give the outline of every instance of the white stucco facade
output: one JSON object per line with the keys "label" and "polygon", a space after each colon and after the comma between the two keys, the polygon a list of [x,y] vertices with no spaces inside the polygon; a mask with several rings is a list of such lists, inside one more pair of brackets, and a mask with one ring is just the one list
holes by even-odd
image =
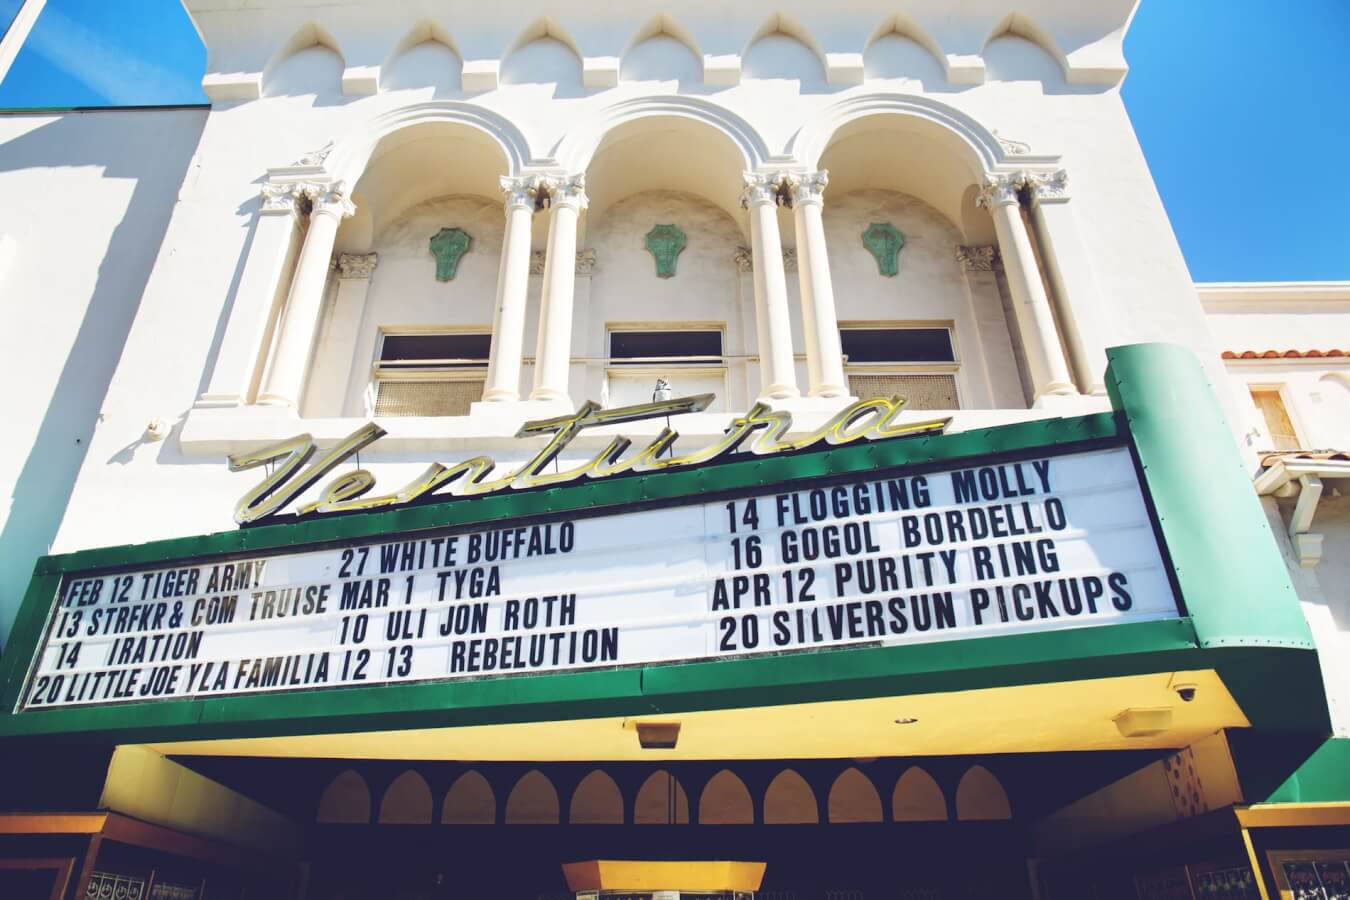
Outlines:
{"label": "white stucco facade", "polygon": [[[232,506],[258,475],[228,472],[224,458],[305,432],[330,445],[372,419],[382,334],[492,334],[486,390],[467,416],[381,416],[388,435],[361,456],[388,490],[436,462],[487,452],[506,465],[537,448],[512,436],[521,423],[593,400],[616,406],[644,398],[656,376],[668,374],[677,392],[714,391],[716,404],[677,423],[691,444],[706,443],[759,397],[788,410],[807,428],[846,405],[852,376],[873,372],[951,376],[953,430],[1109,409],[1102,383],[1106,346],[1152,340],[1188,345],[1209,372],[1255,474],[1263,447],[1248,385],[1280,382],[1310,447],[1350,448],[1346,359],[1223,360],[1223,350],[1350,348],[1350,295],[1332,285],[1316,297],[1204,289],[1197,296],[1119,95],[1132,1],[964,4],[914,0],[902,12],[875,3],[764,5],[578,4],[565,16],[537,4],[429,12],[425,3],[186,0],[208,49],[208,109],[3,116],[0,129],[0,293],[24,300],[7,335],[10,381],[24,385],[1,467],[15,489],[0,546],[0,640],[5,637],[36,555],[232,529]],[[1325,646],[1346,646],[1345,528],[1329,488],[1323,561],[1313,570],[1285,547]],[[949,329],[953,359],[861,369],[840,355],[838,327]],[[613,365],[608,334],[640,329],[719,331],[721,361],[698,367]],[[428,240],[444,228],[461,228],[472,239],[451,280],[439,280]],[[660,277],[643,235],[672,223],[686,236],[672,277]],[[861,236],[880,222],[904,237],[889,277]],[[627,426],[634,440],[657,434],[663,422]],[[586,434],[572,446],[581,455],[605,439]]]}

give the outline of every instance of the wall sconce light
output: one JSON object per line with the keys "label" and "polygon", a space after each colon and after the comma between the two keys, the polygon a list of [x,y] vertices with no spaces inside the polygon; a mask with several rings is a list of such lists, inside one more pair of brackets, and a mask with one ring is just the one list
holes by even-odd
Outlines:
{"label": "wall sconce light", "polygon": [[640,745],[643,749],[675,749],[680,731],[681,726],[679,722],[640,722],[635,725]]}

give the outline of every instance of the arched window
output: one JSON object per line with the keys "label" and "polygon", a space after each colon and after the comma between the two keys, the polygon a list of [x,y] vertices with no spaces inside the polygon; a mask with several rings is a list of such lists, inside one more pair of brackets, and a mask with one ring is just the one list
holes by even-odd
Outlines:
{"label": "arched window", "polygon": [[971,767],[963,776],[958,786],[956,798],[957,816],[958,820],[1005,820],[1011,818],[1010,806],[1006,793],[997,778],[984,767],[976,765]]}
{"label": "arched window", "polygon": [[317,808],[316,821],[325,824],[369,824],[371,816],[371,798],[367,784],[359,774],[349,768],[336,776],[323,791]]}
{"label": "arched window", "polygon": [[505,824],[551,824],[555,825],[559,823],[559,801],[557,792],[550,780],[537,770],[532,770],[522,777],[513,788],[507,800]]}
{"label": "arched window", "polygon": [[711,825],[753,825],[753,804],[750,793],[741,779],[728,770],[721,770],[704,786],[699,803],[699,823]]}
{"label": "arched window", "polygon": [[940,787],[930,774],[920,767],[912,766],[902,774],[896,783],[892,798],[892,819],[897,822],[932,821],[944,821],[948,819],[945,797]]}
{"label": "arched window", "polygon": [[819,822],[819,814],[814,793],[803,777],[792,769],[785,769],[771,782],[764,796],[764,824],[815,824]]}
{"label": "arched window", "polygon": [[828,799],[828,818],[831,823],[870,823],[882,821],[881,799],[872,781],[857,768],[851,767],[840,774],[831,787]]}
{"label": "arched window", "polygon": [[571,798],[568,820],[570,824],[623,824],[624,804],[622,795],[613,778],[602,770],[595,770],[588,774],[578,785]]}
{"label": "arched window", "polygon": [[491,786],[481,773],[471,770],[461,775],[452,785],[443,802],[441,820],[442,824],[465,825],[493,825],[496,820],[496,798]]}
{"label": "arched window", "polygon": [[389,785],[381,801],[378,818],[379,824],[431,824],[432,801],[431,792],[424,778],[412,769],[403,773]]}

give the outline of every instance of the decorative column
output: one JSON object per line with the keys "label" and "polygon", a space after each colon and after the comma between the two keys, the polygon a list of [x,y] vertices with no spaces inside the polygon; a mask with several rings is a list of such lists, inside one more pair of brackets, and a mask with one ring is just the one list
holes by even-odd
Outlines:
{"label": "decorative column", "polygon": [[500,260],[488,370],[483,395],[483,401],[518,401],[531,256],[531,232],[539,182],[537,175],[518,178],[501,177],[500,186],[505,195],[505,230]]}
{"label": "decorative column", "polygon": [[1103,300],[1091,262],[1082,242],[1079,224],[1067,190],[1067,174],[1063,169],[1054,172],[1030,174],[1027,179],[1033,222],[1040,241],[1043,261],[1058,301],[1057,308],[1080,384],[1087,393],[1105,394],[1106,349],[1111,329],[1106,320],[1110,308]]}
{"label": "decorative column", "polygon": [[310,383],[323,389],[310,392],[311,415],[318,417],[327,416],[361,415],[363,411],[362,389],[369,380],[369,370],[355,371],[354,362],[362,317],[365,310],[372,277],[378,263],[378,254],[372,252],[363,254],[339,253],[334,263],[338,277],[331,307],[326,318],[326,325],[320,333],[320,346],[332,347],[331,353],[316,354],[310,376]]}
{"label": "decorative column", "polygon": [[347,197],[344,184],[316,185],[306,192],[312,203],[308,229],[296,268],[263,392],[259,395],[258,402],[266,405],[287,406],[298,410],[313,349],[322,306],[323,294],[338,227],[342,219],[354,213],[354,207]]}
{"label": "decorative column", "polygon": [[1024,173],[988,176],[977,200],[977,204],[988,209],[993,219],[1018,329],[1032,382],[1034,400],[1038,403],[1045,395],[1069,395],[1077,393],[1064,356],[1050,303],[1042,282],[1029,235],[1022,219],[1018,194],[1025,181]]}
{"label": "decorative column", "polygon": [[796,384],[783,257],[777,219],[777,207],[782,176],[778,174],[745,173],[742,205],[749,210],[753,263],[753,280],[756,306],[761,379],[760,397],[779,399],[797,397],[800,393]]}
{"label": "decorative column", "polygon": [[283,275],[294,252],[298,230],[300,202],[313,184],[268,182],[262,186],[260,208],[247,249],[239,282],[229,308],[229,316],[206,388],[195,404],[198,408],[233,407],[248,404],[262,360],[264,338],[274,304],[280,292]]}
{"label": "decorative column", "polygon": [[838,324],[822,219],[823,192],[828,182],[828,172],[788,174],[785,179],[793,207],[797,247],[797,262],[803,318],[805,348],[809,375],[809,395],[815,397],[843,397],[848,395]]}
{"label": "decorative column", "polygon": [[530,396],[532,400],[567,399],[568,391],[576,263],[578,218],[588,202],[584,189],[584,175],[546,178],[541,186],[547,188],[551,211],[544,271],[533,389]]}

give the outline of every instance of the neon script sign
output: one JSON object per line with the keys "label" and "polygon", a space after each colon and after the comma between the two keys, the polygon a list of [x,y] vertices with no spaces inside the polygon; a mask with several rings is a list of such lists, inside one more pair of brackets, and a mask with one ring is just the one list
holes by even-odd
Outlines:
{"label": "neon script sign", "polygon": [[[573,414],[526,422],[515,435],[521,438],[552,435],[549,441],[535,456],[515,470],[494,479],[495,461],[488,456],[475,456],[447,467],[435,462],[410,483],[391,493],[370,496],[377,480],[369,470],[359,468],[337,476],[320,493],[319,498],[296,508],[296,515],[339,513],[400,506],[437,493],[450,497],[474,497],[504,490],[554,486],[586,479],[594,480],[631,472],[654,472],[702,465],[744,452],[762,456],[808,448],[944,432],[950,418],[903,423],[897,420],[907,400],[900,396],[859,400],[833,416],[817,430],[795,440],[786,437],[793,423],[790,414],[759,403],[732,421],[718,441],[699,449],[677,455],[672,448],[680,435],[667,426],[644,448],[625,457],[634,442],[616,435],[594,457],[579,466],[555,471],[544,471],[584,429],[703,411],[715,397],[705,394],[610,409],[588,400]],[[277,462],[275,470],[237,502],[234,520],[243,525],[275,515],[334,469],[388,432],[373,422],[361,427],[311,463],[317,449],[312,435],[303,434],[253,452],[229,456],[230,471],[244,471]]]}

